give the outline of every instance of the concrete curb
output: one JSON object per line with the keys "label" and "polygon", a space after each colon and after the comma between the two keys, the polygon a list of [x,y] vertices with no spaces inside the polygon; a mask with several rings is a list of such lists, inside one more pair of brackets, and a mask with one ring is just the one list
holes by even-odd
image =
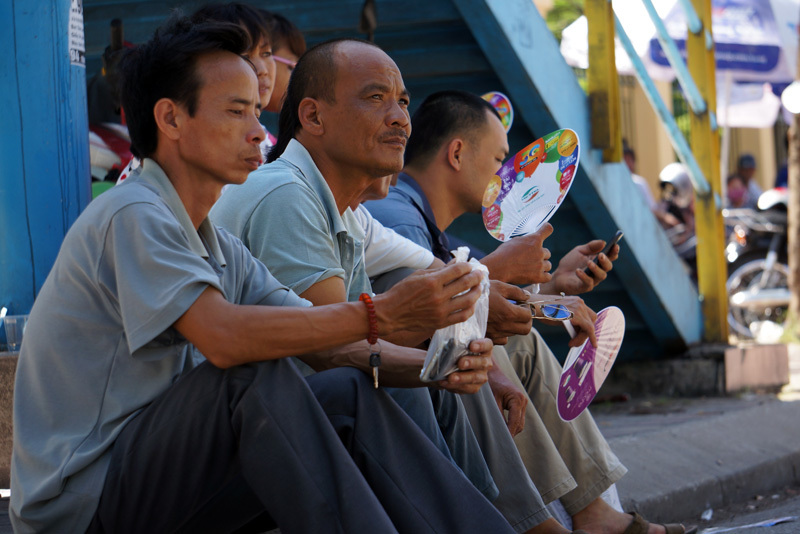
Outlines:
{"label": "concrete curb", "polygon": [[649,520],[658,522],[673,521],[702,513],[705,509],[718,507],[741,501],[785,485],[800,482],[800,401],[790,402],[774,401],[750,408],[675,425],[664,429],[609,439],[612,448],[630,472],[617,483],[624,511],[637,511]]}

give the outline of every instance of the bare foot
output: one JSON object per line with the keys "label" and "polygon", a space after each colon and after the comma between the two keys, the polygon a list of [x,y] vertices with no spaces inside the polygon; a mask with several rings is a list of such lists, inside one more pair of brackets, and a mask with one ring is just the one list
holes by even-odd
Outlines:
{"label": "bare foot", "polygon": [[570,531],[563,527],[558,521],[553,518],[550,518],[524,533],[526,534],[570,534]]}
{"label": "bare foot", "polygon": [[[633,522],[632,515],[617,511],[600,498],[598,498],[572,517],[574,530],[581,529],[590,534],[622,534],[628,527]],[[665,534],[665,528],[661,525],[650,523],[647,534]]]}

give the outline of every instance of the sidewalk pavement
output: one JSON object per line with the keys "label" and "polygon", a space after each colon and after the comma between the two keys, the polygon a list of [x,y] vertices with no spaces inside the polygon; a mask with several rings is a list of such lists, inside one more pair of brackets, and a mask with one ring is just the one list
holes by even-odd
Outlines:
{"label": "sidewalk pavement", "polygon": [[789,349],[791,381],[779,394],[744,394],[726,397],[645,399],[606,405],[594,405],[591,409],[600,429],[629,471],[617,484],[623,510],[637,511],[649,520],[659,522],[677,521],[699,516],[704,510],[733,504],[787,485],[800,483],[800,344]]}
{"label": "sidewalk pavement", "polygon": [[[695,398],[635,398],[627,402],[595,404],[591,409],[600,429],[629,471],[616,485],[624,511],[637,511],[650,521],[673,522],[699,516],[704,510],[734,504],[781,487],[800,483],[800,345],[790,347],[790,370],[793,381],[779,394],[746,394],[735,396]],[[7,515],[8,498],[0,500],[0,534],[12,533]]]}

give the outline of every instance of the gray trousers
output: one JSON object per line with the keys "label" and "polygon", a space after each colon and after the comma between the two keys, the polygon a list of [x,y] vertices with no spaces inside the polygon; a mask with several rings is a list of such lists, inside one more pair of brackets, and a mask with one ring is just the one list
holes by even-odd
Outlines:
{"label": "gray trousers", "polygon": [[557,413],[557,389],[562,367],[539,334],[534,329],[529,336],[513,336],[505,347],[495,347],[494,354],[497,364],[511,380],[528,393],[530,400],[525,413],[525,428],[514,440],[527,470],[546,503],[559,499],[568,513],[573,515],[587,506],[627,472],[602,435],[588,410],[572,421],[564,422]]}
{"label": "gray trousers", "polygon": [[113,446],[111,462],[100,503],[88,532],[211,532],[215,533],[264,531],[277,524],[283,533],[370,532],[512,532],[507,522],[450,461],[444,458],[431,442],[384,391],[375,391],[364,373],[349,368],[321,372],[304,380],[290,361],[280,360],[220,370],[205,362],[187,374],[127,424]]}
{"label": "gray trousers", "polygon": [[499,492],[498,497],[492,502],[517,532],[524,532],[541,523],[551,516],[529,474],[494,399],[489,384],[485,384],[476,394],[460,396],[486,462]]}

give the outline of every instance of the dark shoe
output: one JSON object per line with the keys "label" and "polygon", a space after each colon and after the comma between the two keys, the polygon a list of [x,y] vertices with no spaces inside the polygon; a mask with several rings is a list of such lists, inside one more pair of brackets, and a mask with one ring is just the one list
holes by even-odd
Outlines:
{"label": "dark shoe", "polygon": [[[633,518],[632,522],[622,534],[647,534],[649,526],[649,524],[642,516],[635,512],[629,513]],[[662,525],[665,529],[667,534],[694,534],[698,531],[696,527],[692,527],[688,530],[681,524],[664,524]]]}

